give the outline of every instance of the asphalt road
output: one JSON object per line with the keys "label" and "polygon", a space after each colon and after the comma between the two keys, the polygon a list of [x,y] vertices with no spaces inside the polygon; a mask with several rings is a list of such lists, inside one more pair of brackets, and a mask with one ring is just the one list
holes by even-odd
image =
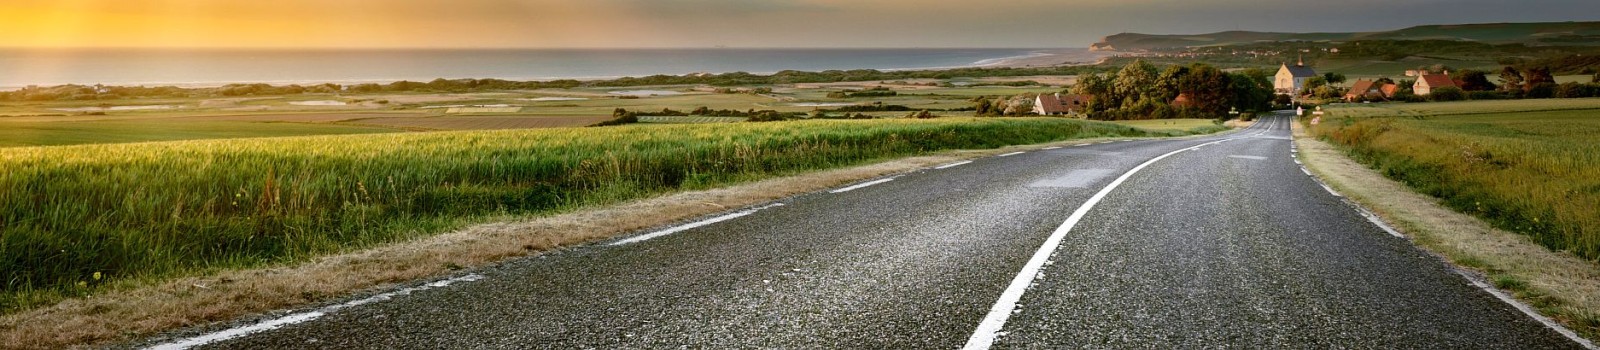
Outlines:
{"label": "asphalt road", "polygon": [[[1379,228],[1305,174],[1291,156],[1288,117],[1272,117],[1244,131],[1198,139],[1123,141],[991,157],[945,168],[930,168],[840,192],[822,192],[794,197],[683,229],[657,230],[477,270],[447,286],[423,287],[319,310],[305,322],[284,322],[276,328],[214,342],[190,341],[204,348],[361,348],[365,349],[510,348],[979,348],[990,345],[996,348],[1434,348],[1543,349],[1582,347],[1472,284],[1446,264]],[[1046,257],[1036,274],[1028,268],[1035,255]],[[1054,248],[1039,252],[1068,221]],[[1007,290],[1020,297],[1006,303]],[[1085,207],[1075,223],[1068,219]]]}

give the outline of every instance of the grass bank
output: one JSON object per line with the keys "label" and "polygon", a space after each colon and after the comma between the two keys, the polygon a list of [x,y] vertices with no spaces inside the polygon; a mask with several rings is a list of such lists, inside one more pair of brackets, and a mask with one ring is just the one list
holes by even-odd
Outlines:
{"label": "grass bank", "polygon": [[1534,112],[1502,112],[1471,114],[1483,109],[1502,110],[1518,107],[1503,101],[1474,110],[1449,103],[1399,105],[1389,117],[1370,107],[1352,111],[1361,116],[1351,116],[1335,107],[1311,133],[1347,148],[1356,159],[1421,192],[1441,199],[1451,208],[1481,217],[1503,229],[1525,234],[1551,249],[1569,252],[1589,260],[1600,260],[1600,120],[1592,116],[1600,111],[1600,100],[1584,100],[1598,109]]}
{"label": "grass bank", "polygon": [[1312,172],[1352,200],[1368,208],[1404,233],[1417,245],[1443,256],[1453,263],[1481,273],[1487,281],[1537,309],[1542,313],[1591,340],[1600,340],[1600,264],[1567,253],[1554,251],[1533,241],[1529,236],[1496,228],[1484,221],[1442,205],[1442,201],[1432,196],[1421,194],[1346,156],[1345,149],[1306,136],[1298,124],[1295,129],[1300,158]]}
{"label": "grass bank", "polygon": [[994,119],[950,118],[930,120],[816,121],[703,125],[643,125],[622,127],[300,137],[0,149],[0,237],[0,271],[4,271],[0,305],[7,313],[91,293],[121,281],[153,280],[237,268],[303,261],[311,257],[437,234],[494,218],[541,214],[658,195],[948,149],[990,148],[1077,138],[1184,135],[1180,132],[1157,133],[1114,124],[1050,118]]}

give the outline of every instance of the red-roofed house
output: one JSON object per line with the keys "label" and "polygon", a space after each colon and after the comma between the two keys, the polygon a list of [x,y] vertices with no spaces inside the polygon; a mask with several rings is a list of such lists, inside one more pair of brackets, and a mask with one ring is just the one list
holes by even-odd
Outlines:
{"label": "red-roofed house", "polygon": [[1064,95],[1057,93],[1053,94],[1041,94],[1036,97],[1033,113],[1043,115],[1070,115],[1079,114],[1086,110],[1090,97],[1089,95],[1070,94]]}
{"label": "red-roofed house", "polygon": [[1358,80],[1352,86],[1345,95],[1344,100],[1353,102],[1358,99],[1373,100],[1382,100],[1392,98],[1394,93],[1398,88],[1397,84],[1387,83],[1379,83],[1368,80]]}
{"label": "red-roofed house", "polygon": [[1413,90],[1416,95],[1428,95],[1435,89],[1445,87],[1455,87],[1459,88],[1459,85],[1451,79],[1447,71],[1443,74],[1424,74],[1418,78],[1414,85]]}

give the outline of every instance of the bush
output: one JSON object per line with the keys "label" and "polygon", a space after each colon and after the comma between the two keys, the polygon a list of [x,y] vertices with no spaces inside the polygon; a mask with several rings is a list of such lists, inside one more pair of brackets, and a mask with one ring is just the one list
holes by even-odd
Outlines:
{"label": "bush", "polygon": [[1589,84],[1573,82],[1559,84],[1555,90],[1555,97],[1562,98],[1580,98],[1600,96],[1600,84]]}
{"label": "bush", "polygon": [[1555,96],[1555,92],[1558,86],[1556,83],[1541,83],[1528,87],[1524,96],[1526,98],[1534,99],[1543,98],[1550,98]]}
{"label": "bush", "polygon": [[1432,90],[1428,97],[1431,101],[1458,101],[1466,98],[1464,91],[1459,88],[1449,86],[1437,88]]}
{"label": "bush", "polygon": [[1467,99],[1474,100],[1491,100],[1506,99],[1510,97],[1505,92],[1499,91],[1471,91],[1466,94]]}

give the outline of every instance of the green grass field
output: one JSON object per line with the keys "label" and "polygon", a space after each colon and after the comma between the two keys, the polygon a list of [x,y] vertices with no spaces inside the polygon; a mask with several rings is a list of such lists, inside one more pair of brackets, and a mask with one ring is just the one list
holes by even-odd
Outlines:
{"label": "green grass field", "polygon": [[158,279],[221,269],[300,261],[314,256],[439,233],[481,220],[552,212],[649,196],[666,192],[709,187],[940,150],[986,148],[1078,138],[1179,135],[1183,132],[1150,132],[1121,125],[1056,118],[943,118],[939,119],[848,120],[680,125],[634,125],[618,127],[412,133],[0,148],[0,224],[0,310],[17,310],[87,293],[114,281]]}
{"label": "green grass field", "polygon": [[1590,261],[1600,259],[1600,117],[1600,99],[1477,101],[1472,102],[1362,105],[1330,108],[1326,117],[1312,131],[1350,150],[1356,158],[1420,191],[1443,199],[1449,207],[1485,218],[1499,227],[1528,235],[1552,249],[1569,251]]}
{"label": "green grass field", "polygon": [[1162,119],[1158,120],[1138,120],[1112,121],[1115,123],[1155,131],[1193,131],[1197,133],[1206,133],[1226,130],[1226,128],[1217,123],[1215,119]]}

